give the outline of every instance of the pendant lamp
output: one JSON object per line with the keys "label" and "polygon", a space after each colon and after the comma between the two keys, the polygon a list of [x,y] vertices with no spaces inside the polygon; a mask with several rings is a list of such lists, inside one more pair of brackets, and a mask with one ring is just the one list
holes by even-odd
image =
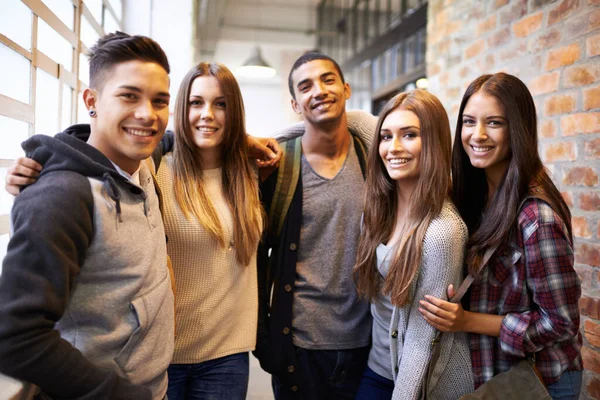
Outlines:
{"label": "pendant lamp", "polygon": [[260,48],[257,45],[253,50],[250,56],[241,67],[236,68],[236,75],[247,78],[270,78],[276,75],[276,71],[263,59]]}

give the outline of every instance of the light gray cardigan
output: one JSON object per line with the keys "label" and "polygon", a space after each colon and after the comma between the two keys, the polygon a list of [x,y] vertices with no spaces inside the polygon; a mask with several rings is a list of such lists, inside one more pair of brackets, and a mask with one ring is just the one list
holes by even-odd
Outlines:
{"label": "light gray cardigan", "polygon": [[[431,344],[437,332],[435,328],[428,324],[418,310],[419,304],[426,294],[445,299],[448,285],[452,283],[456,289],[462,281],[464,248],[468,237],[467,228],[454,207],[450,202],[446,202],[439,216],[432,220],[426,232],[423,245],[421,266],[417,278],[412,284],[413,303],[400,308],[394,307],[389,332],[391,360],[391,367],[395,385],[393,395],[393,400],[404,400],[419,399],[421,388],[429,362],[432,348]],[[472,392],[474,387],[467,334],[463,332],[457,333],[443,333],[441,337],[441,353],[434,370],[426,398],[435,400],[442,399],[454,400],[466,393]]]}

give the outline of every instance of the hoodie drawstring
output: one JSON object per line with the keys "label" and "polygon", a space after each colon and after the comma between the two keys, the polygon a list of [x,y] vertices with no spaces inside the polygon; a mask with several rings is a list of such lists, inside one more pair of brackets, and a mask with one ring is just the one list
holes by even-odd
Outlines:
{"label": "hoodie drawstring", "polygon": [[120,202],[121,194],[114,179],[110,174],[105,172],[103,175],[103,187],[110,198],[115,202],[117,215],[119,222],[122,222],[121,211],[121,207]]}

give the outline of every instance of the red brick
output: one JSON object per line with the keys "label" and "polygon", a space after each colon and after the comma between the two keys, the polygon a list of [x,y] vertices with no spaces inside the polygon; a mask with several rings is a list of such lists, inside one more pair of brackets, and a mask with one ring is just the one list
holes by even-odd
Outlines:
{"label": "red brick", "polygon": [[600,159],[600,138],[585,142],[584,147],[584,151],[586,159]]}
{"label": "red brick", "polygon": [[582,296],[579,301],[579,307],[581,315],[587,316],[596,320],[600,319],[600,300],[592,297]]}
{"label": "red brick", "polygon": [[563,136],[571,136],[581,134],[587,134],[600,132],[600,112],[589,112],[587,113],[581,113],[566,115],[561,118],[561,128]]}
{"label": "red brick", "polygon": [[600,64],[596,63],[589,63],[587,64],[583,64],[567,67],[564,71],[564,87],[568,88],[576,86],[585,86],[600,80]]}
{"label": "red brick", "polygon": [[585,89],[583,93],[584,103],[584,111],[600,108],[600,86],[589,88],[590,89]]}
{"label": "red brick", "polygon": [[598,184],[598,176],[591,167],[573,167],[566,171],[563,179],[563,183],[567,185],[575,185],[592,187]]}
{"label": "red brick", "polygon": [[511,23],[519,19],[524,16],[527,12],[527,0],[517,0],[512,2],[512,4],[509,10],[503,11],[500,14],[500,25],[506,25]]}
{"label": "red brick", "polygon": [[427,76],[431,77],[435,75],[438,75],[441,71],[441,65],[440,67],[439,63],[428,63],[427,66]]}
{"label": "red brick", "polygon": [[600,347],[600,324],[589,319],[585,321],[584,326],[585,337],[592,346],[596,347]]}
{"label": "red brick", "polygon": [[508,26],[493,34],[487,41],[489,48],[494,48],[499,47],[507,43],[511,40],[511,34]]}
{"label": "red brick", "polygon": [[[499,57],[501,61],[507,61],[517,59],[521,57],[527,53],[527,47],[525,42],[518,42],[516,43],[512,43],[500,52]],[[512,71],[513,75],[516,72]]]}
{"label": "red brick", "polygon": [[497,9],[500,8],[509,3],[509,0],[496,0],[495,4],[495,8]]}
{"label": "red brick", "polygon": [[480,36],[496,28],[497,16],[494,14],[478,24],[476,30],[476,36]]}
{"label": "red brick", "polygon": [[541,27],[543,18],[543,12],[526,17],[521,20],[513,24],[512,28],[514,33],[516,37],[524,37],[528,36],[539,29]]}
{"label": "red brick", "polygon": [[544,154],[544,163],[550,163],[558,161],[572,161],[576,160],[577,156],[576,149],[572,142],[559,142],[545,145],[543,154]]}
{"label": "red brick", "polygon": [[595,35],[587,38],[586,40],[587,56],[590,57],[600,55],[600,33]]}
{"label": "red brick", "polygon": [[576,61],[580,59],[581,53],[580,46],[576,43],[572,43],[572,44],[549,52],[548,58],[546,66],[546,70],[550,70],[564,66],[571,65]]}
{"label": "red brick", "polygon": [[546,116],[549,116],[569,113],[575,111],[576,101],[575,97],[570,94],[564,94],[560,95],[557,95],[547,98],[544,103],[544,112]]}
{"label": "red brick", "polygon": [[600,0],[588,0],[588,5],[598,5],[600,4]]}
{"label": "red brick", "polygon": [[581,281],[581,285],[583,289],[591,289],[593,285],[595,274],[595,268],[587,266],[575,265],[574,268]]}
{"label": "red brick", "polygon": [[468,47],[465,51],[465,59],[469,59],[474,57],[478,55],[485,50],[485,42],[482,38]]}
{"label": "red brick", "polygon": [[493,54],[489,54],[484,57],[477,60],[477,66],[479,70],[483,73],[486,73],[493,69],[495,62],[494,56]]}
{"label": "red brick", "polygon": [[470,67],[466,66],[461,68],[459,74],[461,78],[464,78],[468,76],[470,72]]}
{"label": "red brick", "polygon": [[543,75],[538,76],[529,82],[528,86],[533,96],[557,91],[559,83],[560,77],[560,73],[557,71],[551,73]]}
{"label": "red brick", "polygon": [[600,8],[595,11],[591,11],[577,15],[579,16],[569,18],[561,28],[564,34],[562,38],[569,40],[575,39],[590,32],[591,32],[600,27]]}
{"label": "red brick", "polygon": [[557,131],[555,122],[551,120],[546,120],[541,123],[538,132],[540,137],[545,138],[549,138],[556,137],[556,131]]}
{"label": "red brick", "polygon": [[595,192],[584,192],[579,194],[579,203],[581,210],[586,211],[600,211],[600,195],[597,191]]}
{"label": "red brick", "polygon": [[561,194],[568,207],[572,208],[574,204],[573,201],[573,197],[571,192],[561,192]]}
{"label": "red brick", "polygon": [[562,36],[559,29],[551,29],[545,33],[529,39],[529,50],[533,52],[545,51],[546,50],[553,47],[560,42]]}
{"label": "red brick", "polygon": [[[583,397],[593,399],[600,399],[600,379],[594,375],[590,374],[587,385],[587,391],[589,395],[589,397],[585,396],[585,395],[581,397]],[[582,393],[586,391],[582,390]]]}
{"label": "red brick", "polygon": [[576,12],[580,5],[580,0],[564,0],[559,4],[552,10],[550,11],[548,21],[548,26],[553,25],[565,19],[569,16]]}
{"label": "red brick", "polygon": [[588,239],[592,237],[592,232],[590,231],[588,223],[585,217],[577,217],[573,216],[572,219],[572,223],[573,235],[577,237],[584,238]]}
{"label": "red brick", "polygon": [[[576,262],[596,267],[600,267],[600,246],[595,244],[582,243],[578,246],[576,246],[575,257]],[[599,318],[594,317],[595,320]]]}
{"label": "red brick", "polygon": [[584,365],[586,370],[595,372],[600,374],[600,353],[594,350],[587,347],[582,347],[581,352],[582,357]]}

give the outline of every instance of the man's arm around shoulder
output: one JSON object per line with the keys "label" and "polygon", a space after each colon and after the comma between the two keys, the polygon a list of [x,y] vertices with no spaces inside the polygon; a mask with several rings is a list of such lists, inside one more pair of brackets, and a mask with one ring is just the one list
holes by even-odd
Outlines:
{"label": "man's arm around shoulder", "polygon": [[0,278],[0,372],[35,384],[51,396],[63,398],[109,398],[114,399],[137,398],[151,398],[149,389],[132,385],[112,372],[103,371],[89,361],[54,329],[55,324],[60,320],[67,307],[70,295],[92,239],[93,227],[93,198],[87,177],[71,172],[55,172],[42,177],[39,182],[25,189],[15,200],[11,214],[13,231],[3,263]]}

